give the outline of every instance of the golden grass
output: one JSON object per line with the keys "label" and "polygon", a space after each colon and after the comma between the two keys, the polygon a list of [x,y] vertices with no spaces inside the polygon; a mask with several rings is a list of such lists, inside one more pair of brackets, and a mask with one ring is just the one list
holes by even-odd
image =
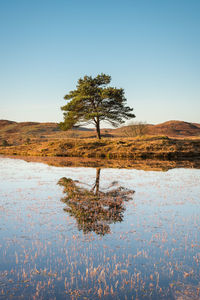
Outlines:
{"label": "golden grass", "polygon": [[24,143],[20,145],[8,146],[0,146],[0,154],[9,155],[41,156],[60,156],[67,157],[110,158],[119,159],[126,158],[133,159],[137,158],[145,159],[149,158],[174,159],[200,157],[200,139],[172,139],[165,136],[143,136],[145,137],[133,138],[105,138],[101,140],[94,139],[80,139],[76,138],[60,139],[48,141],[42,141],[42,139],[36,141],[32,140],[28,143]]}

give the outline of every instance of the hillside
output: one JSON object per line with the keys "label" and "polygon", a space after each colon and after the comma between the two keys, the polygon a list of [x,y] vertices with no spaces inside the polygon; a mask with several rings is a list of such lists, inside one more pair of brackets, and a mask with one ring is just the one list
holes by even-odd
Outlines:
{"label": "hillside", "polygon": [[199,136],[200,134],[200,124],[196,124],[187,122],[179,121],[168,121],[161,124],[155,125],[148,125],[148,134],[155,135],[178,136]]}
{"label": "hillside", "polygon": [[[33,142],[45,141],[62,139],[75,138],[94,138],[96,137],[94,129],[82,128],[75,128],[66,132],[60,130],[57,123],[50,123],[28,122],[17,122],[5,120],[0,120],[0,143],[6,140],[10,145],[18,145],[26,143]],[[132,138],[138,135],[151,135],[155,136],[159,135],[170,137],[180,138],[189,137],[200,137],[200,124],[180,121],[169,121],[159,124],[155,125],[145,124],[142,129],[138,127],[136,127],[141,125],[128,126],[124,126],[120,128],[114,129],[102,129],[102,133],[103,137],[110,137],[121,138],[128,137]]]}
{"label": "hillside", "polygon": [[163,123],[154,125],[152,124],[139,124],[128,126],[124,126],[120,128],[112,130],[112,133],[118,136],[122,136],[133,137],[133,136],[141,133],[141,135],[163,135],[169,137],[183,138],[186,137],[199,137],[200,135],[200,124],[196,123],[192,123],[181,121],[168,121]]}
{"label": "hillside", "polygon": [[16,122],[5,120],[0,120],[0,141],[5,140],[7,140],[9,144],[16,145],[25,143],[30,140],[33,141],[43,140],[47,139],[56,138],[60,138],[64,137],[66,133],[61,132],[59,128],[57,123],[50,123],[28,122]]}

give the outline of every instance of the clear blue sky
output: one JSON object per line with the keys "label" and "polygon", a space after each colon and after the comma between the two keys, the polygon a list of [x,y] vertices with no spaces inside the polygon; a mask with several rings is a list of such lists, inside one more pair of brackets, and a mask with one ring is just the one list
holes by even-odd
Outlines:
{"label": "clear blue sky", "polygon": [[136,115],[136,121],[145,121],[149,123],[159,123],[169,120],[181,120],[193,122],[200,122],[200,0],[55,0],[0,0],[0,119],[6,119],[18,121],[62,121],[63,117],[60,107],[66,103],[63,98],[66,93],[75,88],[77,79],[85,75],[95,76],[102,72],[112,76],[111,85],[124,88],[127,101],[129,106],[133,107]]}

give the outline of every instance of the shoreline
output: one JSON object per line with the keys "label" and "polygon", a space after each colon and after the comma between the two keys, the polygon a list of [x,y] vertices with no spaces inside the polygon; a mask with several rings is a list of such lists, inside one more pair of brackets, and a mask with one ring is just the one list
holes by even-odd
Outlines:
{"label": "shoreline", "polygon": [[167,171],[171,169],[177,168],[196,169],[200,169],[200,159],[180,160],[165,160],[151,159],[135,160],[123,159],[119,160],[113,159],[91,158],[69,157],[35,156],[0,155],[0,158],[16,159],[26,161],[24,162],[30,163],[30,162],[46,164],[50,166],[59,167],[73,167],[77,168],[81,167],[98,168],[106,168],[129,169],[134,169],[148,171]]}

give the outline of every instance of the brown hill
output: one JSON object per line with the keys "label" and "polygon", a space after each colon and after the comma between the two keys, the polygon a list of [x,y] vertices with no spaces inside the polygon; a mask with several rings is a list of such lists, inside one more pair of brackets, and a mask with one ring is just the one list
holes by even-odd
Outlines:
{"label": "brown hill", "polygon": [[11,124],[16,124],[17,122],[6,120],[0,120],[0,129],[5,126],[7,126]]}
{"label": "brown hill", "polygon": [[[5,140],[12,145],[16,145],[26,143],[31,141],[36,142],[48,140],[53,140],[73,138],[92,138],[96,137],[95,131],[93,129],[83,128],[75,128],[66,132],[60,130],[57,123],[50,123],[28,122],[17,122],[6,120],[0,120],[0,143]],[[200,124],[196,123],[192,123],[180,121],[169,121],[160,124],[154,125],[146,124],[142,124],[141,129],[139,124],[127,126],[115,129],[102,129],[102,135],[105,137],[134,137],[138,135],[160,135],[164,136],[180,138],[187,137],[200,137]]]}
{"label": "brown hill", "polygon": [[198,123],[191,123],[194,125],[199,128],[200,128],[200,124]]}
{"label": "brown hill", "polygon": [[196,123],[192,123],[181,121],[168,121],[163,123],[155,125],[151,124],[139,123],[134,123],[131,125],[111,130],[109,131],[114,135],[119,137],[120,136],[133,137],[143,135],[164,135],[164,136],[180,138],[187,137],[199,137],[200,135],[200,124]]}
{"label": "brown hill", "polygon": [[157,135],[176,136],[199,136],[200,134],[200,124],[191,123],[182,121],[168,121],[163,123],[155,125],[147,125],[147,128],[148,134],[153,135]]}
{"label": "brown hill", "polygon": [[60,130],[58,124],[51,122],[47,123],[31,122],[17,122],[6,120],[0,120],[0,144],[5,139],[9,144],[14,145],[22,144],[28,142],[32,141],[33,142],[37,142],[41,140],[45,141],[46,140],[65,138],[90,137],[95,137],[95,133],[93,129],[85,128],[74,128],[66,132]]}

